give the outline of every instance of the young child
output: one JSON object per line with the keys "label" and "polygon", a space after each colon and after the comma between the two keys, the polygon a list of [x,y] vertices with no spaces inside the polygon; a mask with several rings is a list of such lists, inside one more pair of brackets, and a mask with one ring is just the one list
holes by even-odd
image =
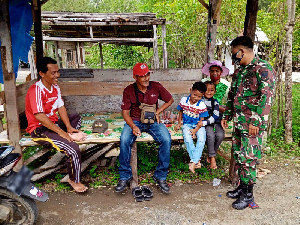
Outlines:
{"label": "young child", "polygon": [[207,89],[204,95],[204,102],[207,108],[208,114],[209,112],[209,117],[208,117],[201,121],[199,121],[198,125],[202,127],[205,126],[207,138],[207,143],[208,153],[209,155],[207,159],[208,163],[211,163],[210,168],[212,169],[216,169],[217,167],[216,163],[216,159],[215,159],[217,151],[221,143],[224,138],[224,131],[221,125],[221,121],[222,117],[220,114],[219,109],[219,104],[218,100],[214,99],[213,97],[216,92],[216,88],[215,84],[211,81],[206,81],[205,84]]}
{"label": "young child", "polygon": [[[205,105],[203,100],[203,96],[206,90],[206,85],[202,82],[195,82],[190,90],[190,95],[187,97],[183,97],[177,107],[179,111],[178,124],[175,128],[176,131],[181,128],[181,123],[183,119],[183,123],[182,130],[185,144],[190,157],[189,170],[194,174],[196,168],[201,168],[200,158],[201,158],[206,139],[206,132],[204,127],[197,126],[199,121],[205,119],[203,118],[209,116]],[[197,135],[197,142],[195,146],[193,138],[196,138]]]}

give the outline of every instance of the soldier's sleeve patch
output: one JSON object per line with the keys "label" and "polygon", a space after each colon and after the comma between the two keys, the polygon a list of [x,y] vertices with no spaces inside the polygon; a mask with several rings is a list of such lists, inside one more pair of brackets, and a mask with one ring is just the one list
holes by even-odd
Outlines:
{"label": "soldier's sleeve patch", "polygon": [[262,71],[261,73],[261,77],[263,81],[267,80],[268,78],[268,73],[269,75],[268,71]]}

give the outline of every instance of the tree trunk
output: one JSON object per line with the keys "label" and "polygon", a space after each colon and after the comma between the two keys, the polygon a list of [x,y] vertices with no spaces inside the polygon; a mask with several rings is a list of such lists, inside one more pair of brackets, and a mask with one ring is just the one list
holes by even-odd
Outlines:
{"label": "tree trunk", "polygon": [[205,63],[210,62],[214,60],[214,56],[216,41],[217,27],[220,11],[222,0],[210,0],[208,11],[208,16],[207,33],[206,46]]}
{"label": "tree trunk", "polygon": [[290,144],[293,140],[292,139],[292,50],[293,32],[293,28],[295,24],[295,0],[287,0],[288,18],[288,20],[286,26],[286,40],[285,45],[286,43],[285,54],[285,119],[286,117],[285,126],[285,139],[286,143]]}
{"label": "tree trunk", "polygon": [[255,39],[256,23],[257,18],[258,6],[258,0],[247,0],[246,13],[244,24],[244,30],[243,35],[246,36],[250,37],[253,41],[254,43]]}

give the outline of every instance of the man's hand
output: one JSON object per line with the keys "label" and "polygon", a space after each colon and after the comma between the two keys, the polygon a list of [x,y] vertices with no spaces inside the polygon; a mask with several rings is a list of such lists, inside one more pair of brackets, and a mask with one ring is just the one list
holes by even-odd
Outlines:
{"label": "man's hand", "polygon": [[219,106],[219,111],[220,113],[224,113],[225,111],[225,107]]}
{"label": "man's hand", "polygon": [[226,119],[222,119],[221,121],[221,125],[224,130],[228,127],[227,120]]}
{"label": "man's hand", "polygon": [[178,123],[174,128],[175,131],[177,132],[181,127],[181,123]]}
{"label": "man's hand", "polygon": [[257,136],[259,131],[259,128],[251,124],[249,126],[249,135],[252,136]]}
{"label": "man's hand", "polygon": [[132,131],[135,136],[141,136],[141,131],[140,130],[137,126],[133,126]]}
{"label": "man's hand", "polygon": [[62,138],[66,139],[70,142],[73,142],[73,140],[69,135],[69,134],[63,131],[58,133]]}
{"label": "man's hand", "polygon": [[76,129],[71,126],[67,128],[67,132],[71,134],[73,133],[77,133],[80,131]]}
{"label": "man's hand", "polygon": [[197,125],[200,129],[203,125],[203,124],[202,120],[200,120]]}
{"label": "man's hand", "polygon": [[161,114],[156,112],[156,119],[157,123],[160,123],[160,117],[159,114]]}
{"label": "man's hand", "polygon": [[190,132],[193,139],[196,138],[196,134],[197,130],[195,129],[190,129]]}

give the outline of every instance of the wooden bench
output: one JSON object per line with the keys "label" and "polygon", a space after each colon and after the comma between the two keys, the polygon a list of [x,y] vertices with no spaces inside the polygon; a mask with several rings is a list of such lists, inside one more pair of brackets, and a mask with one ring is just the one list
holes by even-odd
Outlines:
{"label": "wooden bench", "polygon": [[[113,113],[120,112],[120,106],[122,99],[122,94],[125,87],[134,81],[132,77],[132,70],[100,70],[96,69],[89,72],[92,76],[82,78],[78,77],[72,78],[65,76],[65,78],[60,78],[60,86],[66,107],[69,113],[76,112],[83,114],[88,113],[101,112],[103,111]],[[201,73],[201,69],[161,69],[152,71],[151,80],[159,81],[167,88],[174,98],[174,104],[167,110],[175,110],[177,105],[182,97],[187,95],[193,83],[202,79]],[[91,161],[106,153],[112,148],[114,144],[119,142],[119,137],[91,137],[85,141],[78,143],[80,146],[92,144],[96,144],[99,146],[91,148],[86,150],[99,153],[84,162],[82,167],[86,168]],[[31,81],[17,86],[17,95],[18,113],[21,114],[25,112],[25,96],[28,89],[35,81]],[[52,171],[58,170],[61,165],[57,166],[62,158],[62,154],[57,153],[44,165],[42,166],[40,171],[47,175],[45,170]],[[132,154],[132,167],[136,183],[137,183],[136,146],[134,144]],[[34,146],[38,144],[28,139],[21,139],[20,144],[23,148],[30,146]],[[28,164],[48,151],[50,151],[45,149],[40,151],[35,155],[26,160],[24,164]],[[152,136],[146,136],[136,141],[153,141]],[[171,139],[174,141],[182,140],[182,136],[174,134]],[[9,139],[1,138],[0,134],[0,144],[9,143]],[[229,158],[224,154],[224,158]],[[65,69],[61,69],[62,73]],[[38,176],[37,179],[43,176]]]}

